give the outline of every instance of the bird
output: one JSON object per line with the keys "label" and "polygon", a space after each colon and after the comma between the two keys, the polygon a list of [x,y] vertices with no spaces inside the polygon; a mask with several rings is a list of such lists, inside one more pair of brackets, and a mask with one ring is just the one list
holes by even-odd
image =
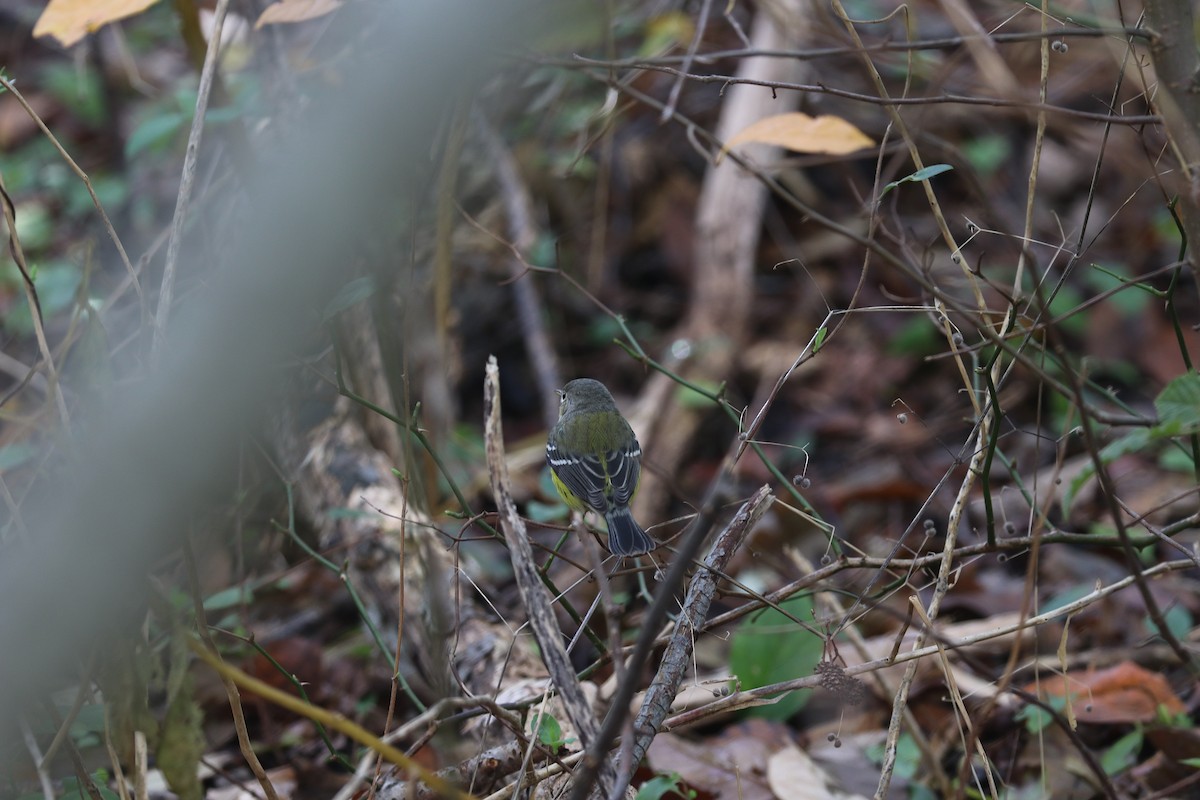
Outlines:
{"label": "bird", "polygon": [[567,383],[560,393],[560,418],[547,437],[546,456],[556,490],[569,507],[583,512],[592,510],[605,518],[608,529],[608,549],[617,556],[634,556],[652,551],[657,545],[633,517],[629,505],[637,489],[640,477],[641,448],[631,427],[620,413],[610,392],[601,382],[588,378],[578,378]]}

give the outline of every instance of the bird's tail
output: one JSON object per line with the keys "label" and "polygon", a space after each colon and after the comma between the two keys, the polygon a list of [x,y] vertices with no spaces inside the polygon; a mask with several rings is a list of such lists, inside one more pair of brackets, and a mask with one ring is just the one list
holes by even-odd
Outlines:
{"label": "bird's tail", "polygon": [[608,528],[608,545],[611,552],[618,556],[630,556],[646,553],[658,546],[634,519],[628,507],[622,506],[608,511],[605,516]]}

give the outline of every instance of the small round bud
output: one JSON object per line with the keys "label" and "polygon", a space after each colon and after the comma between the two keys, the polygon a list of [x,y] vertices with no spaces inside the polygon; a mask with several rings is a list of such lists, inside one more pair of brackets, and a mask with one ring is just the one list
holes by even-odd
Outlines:
{"label": "small round bud", "polygon": [[903,412],[897,415],[897,421],[902,425],[907,423],[908,419],[908,415]]}
{"label": "small round bud", "polygon": [[1002,552],[997,555],[997,559],[998,563],[1003,564],[1007,563],[1009,557],[1007,553]]}
{"label": "small round bud", "polygon": [[822,555],[820,562],[823,566],[829,566],[833,560],[830,554],[827,553]]}
{"label": "small round bud", "polygon": [[936,529],[936,522],[931,519],[926,519],[923,524],[925,531],[932,531]]}
{"label": "small round bud", "polygon": [[837,739],[837,735],[835,733],[831,732],[827,734],[827,741],[832,742],[833,742]]}
{"label": "small round bud", "polygon": [[834,740],[833,745],[834,748],[840,748],[842,745],[842,740],[841,741],[840,738]]}
{"label": "small round bud", "polygon": [[1015,534],[1016,530],[1016,527],[1014,523],[1010,521],[1007,521],[1004,526],[1005,533],[1010,536]]}

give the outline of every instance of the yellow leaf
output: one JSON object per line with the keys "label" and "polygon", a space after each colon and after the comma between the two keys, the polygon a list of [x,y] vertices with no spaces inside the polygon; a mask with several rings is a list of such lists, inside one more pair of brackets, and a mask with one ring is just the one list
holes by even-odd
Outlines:
{"label": "yellow leaf", "polygon": [[842,155],[875,145],[874,141],[863,133],[854,125],[839,117],[828,115],[813,117],[803,113],[795,112],[764,118],[748,126],[730,139],[718,155],[718,161],[731,149],[740,144],[753,142],[780,146],[796,152]]}
{"label": "yellow leaf", "polygon": [[342,4],[341,0],[278,0],[266,8],[255,23],[256,29],[269,24],[295,23],[317,18],[337,10]]}
{"label": "yellow leaf", "polygon": [[50,0],[34,27],[33,36],[38,37],[53,36],[65,47],[69,47],[106,24],[139,13],[154,4],[158,0]]}

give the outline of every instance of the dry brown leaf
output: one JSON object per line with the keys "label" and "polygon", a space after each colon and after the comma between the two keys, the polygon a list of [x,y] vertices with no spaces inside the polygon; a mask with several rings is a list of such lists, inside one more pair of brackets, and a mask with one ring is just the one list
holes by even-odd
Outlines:
{"label": "dry brown leaf", "polygon": [[796,152],[842,155],[875,145],[874,141],[855,126],[842,118],[830,115],[815,117],[799,112],[794,112],[760,119],[735,135],[727,142],[718,155],[718,161],[727,152],[737,145],[747,143],[760,143],[780,146]]}
{"label": "dry brown leaf", "polygon": [[861,795],[846,793],[832,787],[830,777],[823,768],[804,751],[794,745],[790,744],[771,756],[768,762],[767,779],[773,794],[780,800],[863,800]]}
{"label": "dry brown leaf", "polygon": [[295,23],[314,19],[337,10],[342,4],[342,0],[278,0],[266,8],[255,23],[256,29],[269,24]]}
{"label": "dry brown leaf", "polygon": [[1125,662],[1104,670],[1073,671],[1064,679],[1062,675],[1043,678],[1039,685],[1031,683],[1025,687],[1029,692],[1039,691],[1043,697],[1070,697],[1075,706],[1075,715],[1082,722],[1102,724],[1142,722],[1151,722],[1158,718],[1158,709],[1161,705],[1170,715],[1185,713],[1186,707],[1161,674],[1149,671],[1132,662]]}
{"label": "dry brown leaf", "polygon": [[33,35],[37,38],[51,36],[58,40],[64,47],[69,47],[106,24],[139,13],[154,4],[158,0],[50,0],[34,27]]}
{"label": "dry brown leaf", "polygon": [[677,772],[688,787],[719,797],[739,798],[743,800],[777,800],[765,780],[770,755],[788,742],[786,726],[762,720],[753,720],[730,728],[720,735],[699,741],[691,741],[675,734],[663,733],[655,737],[648,752],[648,762],[653,770],[660,773]]}

